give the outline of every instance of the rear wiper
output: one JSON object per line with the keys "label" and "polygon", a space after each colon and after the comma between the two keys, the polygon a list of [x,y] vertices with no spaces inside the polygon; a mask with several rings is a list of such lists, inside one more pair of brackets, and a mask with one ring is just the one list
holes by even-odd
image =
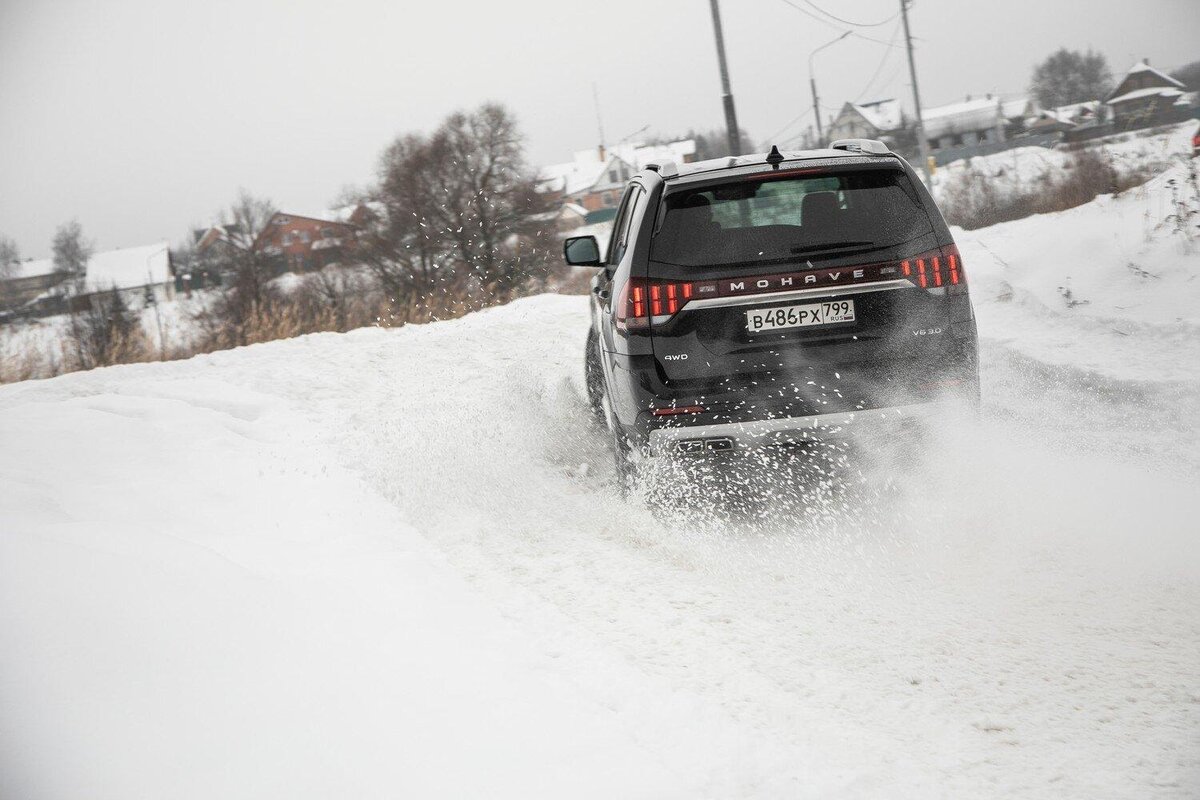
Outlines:
{"label": "rear wiper", "polygon": [[830,251],[844,249],[863,247],[872,247],[876,244],[871,241],[845,241],[837,243],[804,246],[793,248],[789,251],[793,254]]}

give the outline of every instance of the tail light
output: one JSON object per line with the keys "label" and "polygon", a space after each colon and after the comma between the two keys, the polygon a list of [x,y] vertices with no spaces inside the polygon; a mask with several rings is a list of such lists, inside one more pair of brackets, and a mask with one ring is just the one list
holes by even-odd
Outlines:
{"label": "tail light", "polygon": [[647,329],[651,323],[662,324],[681,309],[694,295],[694,282],[658,281],[642,278],[630,278],[625,284],[617,304],[616,321],[618,329],[626,331]]}
{"label": "tail light", "polygon": [[962,267],[961,258],[956,245],[952,244],[936,250],[923,253],[900,262],[900,266],[904,276],[923,289],[933,289],[948,286],[962,285],[966,283],[965,272]]}
{"label": "tail light", "polygon": [[966,278],[957,245],[951,244],[903,260],[821,269],[810,269],[802,272],[727,278],[722,280],[676,281],[635,277],[626,281],[615,304],[615,320],[618,329],[625,332],[642,331],[667,322],[697,295],[708,298],[774,293],[806,288],[831,288],[835,286],[891,280],[901,275],[916,286],[928,290],[965,288]]}

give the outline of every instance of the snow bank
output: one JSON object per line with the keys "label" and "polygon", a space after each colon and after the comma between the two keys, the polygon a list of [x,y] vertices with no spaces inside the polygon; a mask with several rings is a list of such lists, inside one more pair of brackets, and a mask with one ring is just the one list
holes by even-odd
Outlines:
{"label": "snow bank", "polygon": [[973,299],[983,332],[1010,342],[1021,351],[1055,363],[1093,369],[1114,377],[1200,381],[1200,187],[1194,162],[1177,164],[1144,185],[1116,197],[1102,196],[1082,206],[1062,212],[1039,215],[978,230],[955,232],[970,276]]}
{"label": "snow bank", "polygon": [[[3,394],[0,427],[0,708],[0,795],[7,797],[361,797],[698,796],[699,755],[709,749],[689,718],[667,716],[696,754],[642,745],[638,738],[653,729],[639,709],[599,704],[527,636],[478,597],[384,500],[313,447],[315,436],[279,397],[240,387],[212,363],[199,358],[181,369],[122,368]],[[238,360],[265,368],[293,347],[255,349]]]}
{"label": "snow bank", "polygon": [[[1035,189],[1049,178],[1061,174],[1071,162],[1071,151],[1065,148],[1018,147],[1003,152],[961,160],[939,168],[933,182],[933,193],[939,201],[971,172],[982,174],[1004,196]],[[1108,157],[1119,173],[1126,174],[1148,170],[1165,169],[1182,157],[1191,155],[1191,138],[1197,127],[1196,121],[1189,121],[1166,128],[1120,134],[1084,143],[1086,147],[1099,149]]]}

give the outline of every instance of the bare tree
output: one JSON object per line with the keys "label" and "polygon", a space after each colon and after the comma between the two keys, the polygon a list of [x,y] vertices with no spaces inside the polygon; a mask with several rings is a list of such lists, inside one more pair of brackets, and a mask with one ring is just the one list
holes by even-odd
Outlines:
{"label": "bare tree", "polygon": [[52,258],[54,270],[67,276],[68,293],[81,289],[86,276],[87,264],[93,252],[93,244],[84,236],[82,227],[77,220],[72,220],[57,227],[52,243]]}
{"label": "bare tree", "polygon": [[10,278],[15,274],[16,266],[20,259],[19,248],[14,240],[4,235],[0,235],[0,280],[4,280]]}
{"label": "bare tree", "polygon": [[410,134],[399,138],[386,149],[380,160],[379,186],[368,198],[381,213],[360,234],[360,259],[376,276],[383,290],[392,298],[414,290],[424,293],[432,292],[438,279],[439,269],[446,263],[441,226],[446,223],[441,208],[442,176],[449,166],[446,147],[435,146],[427,137]]}
{"label": "bare tree", "polygon": [[273,273],[272,257],[257,245],[259,237],[277,210],[270,201],[255,197],[243,189],[237,199],[221,216],[222,239],[205,254],[205,266],[228,276],[229,280],[220,295],[210,307],[203,310],[199,321],[211,336],[235,345],[248,343],[247,330],[252,323],[269,313],[276,296],[269,283]]}
{"label": "bare tree", "polygon": [[1172,72],[1171,76],[1185,85],[1189,91],[1200,91],[1200,61],[1194,61],[1180,67]]}
{"label": "bare tree", "polygon": [[1104,98],[1112,87],[1112,76],[1105,57],[1089,49],[1086,53],[1061,48],[1035,67],[1030,84],[1030,92],[1043,108],[1052,108],[1065,105]]}
{"label": "bare tree", "polygon": [[141,328],[138,314],[130,308],[121,292],[114,287],[110,291],[89,295],[86,304],[73,308],[70,314],[70,333],[79,369],[89,369],[110,364],[125,363],[143,358],[148,351],[148,346]]}
{"label": "bare tree", "polygon": [[[654,136],[647,140],[647,144],[663,144],[690,139],[695,141],[696,147],[695,157],[697,161],[719,158],[740,154],[732,154],[729,148],[729,138],[724,128],[703,130],[689,129],[686,134],[678,137]],[[740,141],[748,148],[754,140],[746,130],[739,128]],[[763,143],[763,150],[769,149],[769,146],[775,142]]]}
{"label": "bare tree", "polygon": [[430,136],[409,135],[398,138],[385,152],[381,160],[379,184],[372,197],[383,210],[382,219],[363,236],[362,260],[378,275],[386,292],[431,291],[471,278],[481,289],[505,297],[520,285],[546,277],[553,240],[549,199],[536,191],[536,182],[524,161],[522,140],[513,117],[504,107],[489,103],[473,111],[454,113]]}
{"label": "bare tree", "polygon": [[16,305],[15,296],[6,282],[15,276],[20,257],[19,250],[15,241],[8,237],[0,235],[0,311],[7,311]]}

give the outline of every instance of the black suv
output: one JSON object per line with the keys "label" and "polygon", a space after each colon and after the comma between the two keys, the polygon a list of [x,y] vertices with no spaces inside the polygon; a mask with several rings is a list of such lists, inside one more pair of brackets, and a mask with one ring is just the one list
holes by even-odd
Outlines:
{"label": "black suv", "polygon": [[589,399],[612,431],[619,470],[626,479],[642,456],[709,455],[848,436],[865,423],[905,426],[907,419],[937,413],[948,394],[978,403],[977,332],[961,258],[941,213],[908,163],[877,140],[836,141],[827,149],[737,157],[687,164],[651,164],[628,183],[603,257],[595,237],[573,237],[563,243],[568,264],[601,267],[592,283],[591,324],[585,361]]}

